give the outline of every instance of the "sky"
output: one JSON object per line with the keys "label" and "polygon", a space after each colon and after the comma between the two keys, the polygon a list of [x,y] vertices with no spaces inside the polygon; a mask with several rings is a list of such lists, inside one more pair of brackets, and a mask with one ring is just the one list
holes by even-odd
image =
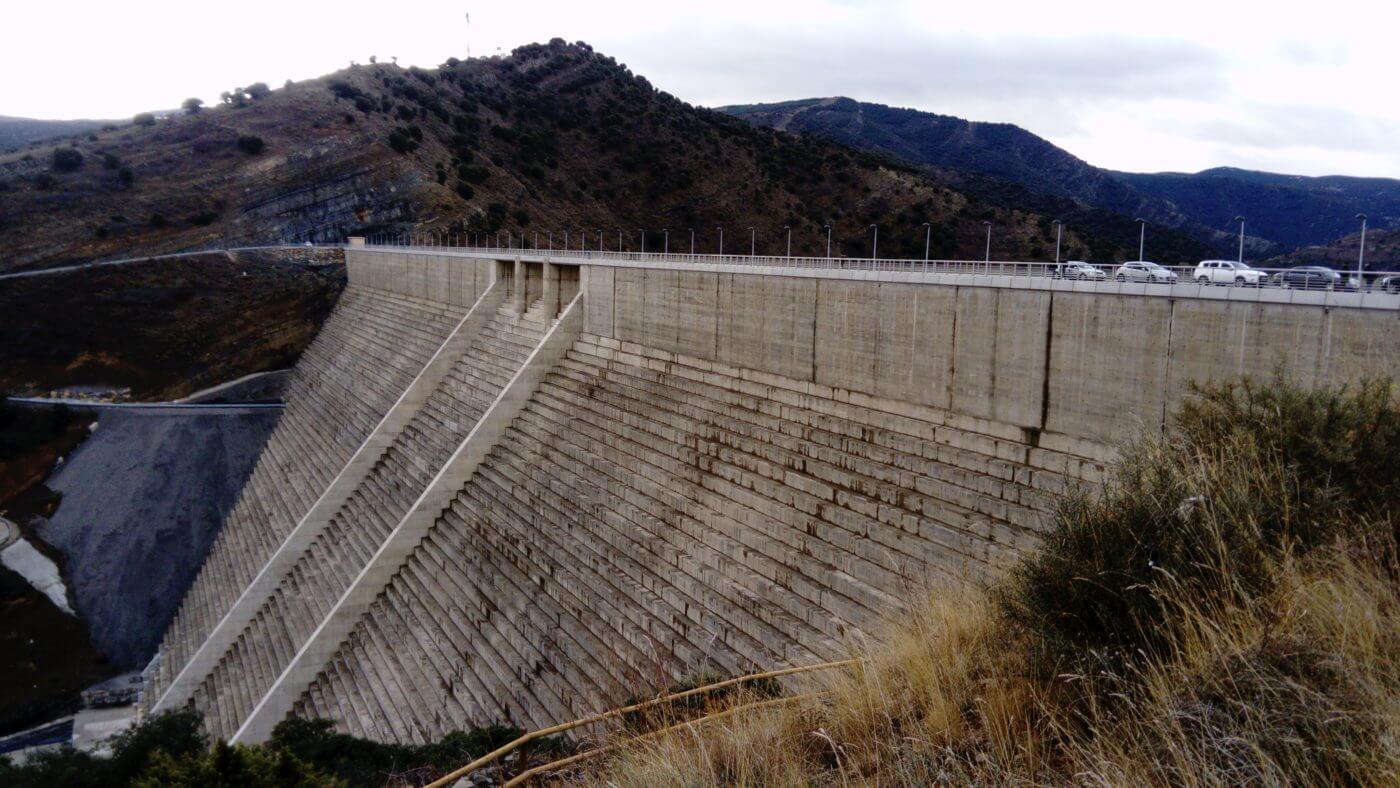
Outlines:
{"label": "sky", "polygon": [[1400,45],[1400,5],[1390,0],[1331,0],[1325,3],[1188,0],[1149,3],[1006,0],[991,3],[885,0],[774,0],[507,2],[241,0],[237,3],[68,0],[14,4],[0,12],[9,33],[0,54],[0,115],[52,118],[126,118],[139,111],[177,107],[189,95],[211,102],[231,87],[315,77],[373,56],[430,68],[451,57],[500,55],[521,44],[558,38],[586,41],[679,98],[704,107],[836,95],[974,119],[1018,124],[1097,166],[1130,171],[1194,171],[1219,165],[1310,175],[1400,176]]}

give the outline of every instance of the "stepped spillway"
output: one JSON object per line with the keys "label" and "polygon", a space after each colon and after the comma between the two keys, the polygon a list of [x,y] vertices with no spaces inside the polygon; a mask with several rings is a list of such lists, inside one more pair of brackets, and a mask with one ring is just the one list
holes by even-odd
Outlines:
{"label": "stepped spillway", "polygon": [[465,310],[438,302],[352,285],[344,292],[336,308],[297,365],[285,395],[287,405],[237,503],[219,533],[201,571],[184,598],[163,642],[161,660],[145,698],[157,697],[286,535],[342,466],[459,319]]}
{"label": "stepped spillway", "polygon": [[331,719],[338,729],[384,741],[425,742],[463,727],[503,722],[532,728],[587,715],[700,672],[736,673],[840,657],[850,640],[932,583],[968,581],[1000,572],[1034,546],[1059,493],[1100,482],[1121,438],[1158,426],[1194,381],[1279,372],[1310,383],[1339,383],[1386,369],[1400,329],[1394,309],[1107,294],[1057,282],[1045,290],[979,277],[959,281],[871,271],[808,272],[721,265],[650,267],[632,260],[555,262],[546,254],[431,253],[350,247],[348,296],[298,368],[285,416],[173,627],[148,693],[201,712],[210,733],[237,741],[261,741],[287,714]]}

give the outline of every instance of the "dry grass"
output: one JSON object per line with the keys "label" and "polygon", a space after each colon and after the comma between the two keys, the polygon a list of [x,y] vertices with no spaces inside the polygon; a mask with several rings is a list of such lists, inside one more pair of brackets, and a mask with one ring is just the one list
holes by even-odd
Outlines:
{"label": "dry grass", "polygon": [[[1393,435],[1399,408],[1385,387],[1311,395],[1274,384],[1273,389],[1207,391],[1169,437],[1139,445],[1114,482],[1092,497],[1066,501],[1046,550],[991,587],[937,588],[852,653],[868,660],[852,669],[811,674],[798,689],[808,700],[681,727],[663,736],[616,739],[622,747],[564,780],[622,786],[1010,784],[1199,785],[1400,785],[1400,569],[1395,561],[1394,469],[1400,466]],[[1307,419],[1315,411],[1322,423],[1313,431],[1297,422],[1275,431],[1270,418]],[[1336,415],[1354,407],[1367,411],[1335,437]],[[1215,418],[1241,405],[1259,408],[1260,418]],[[726,701],[737,705],[757,699],[740,693]],[[1074,587],[1057,599],[1056,586]]]}

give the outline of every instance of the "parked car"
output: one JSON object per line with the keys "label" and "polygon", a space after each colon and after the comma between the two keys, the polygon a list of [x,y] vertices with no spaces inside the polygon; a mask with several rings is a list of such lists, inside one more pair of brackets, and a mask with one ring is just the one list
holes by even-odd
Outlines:
{"label": "parked car", "polygon": [[1361,284],[1355,274],[1348,276],[1347,281],[1347,289],[1354,291],[1369,290],[1373,292],[1381,292],[1395,294],[1400,292],[1400,273],[1388,272],[1373,272],[1368,284]]}
{"label": "parked car", "polygon": [[1317,290],[1328,290],[1340,288],[1343,284],[1341,275],[1335,271],[1325,266],[1310,266],[1306,265],[1294,267],[1278,273],[1273,276],[1271,281],[1278,286],[1286,288]]}
{"label": "parked car", "polygon": [[1222,260],[1206,260],[1200,262],[1193,273],[1193,279],[1202,284],[1210,284],[1244,286],[1257,286],[1267,278],[1267,274],[1259,269],[1255,269],[1241,262]]}
{"label": "parked car", "polygon": [[1129,261],[1120,266],[1115,273],[1115,279],[1120,282],[1127,281],[1135,281],[1174,284],[1178,279],[1177,274],[1152,261]]}
{"label": "parked car", "polygon": [[1091,281],[1101,281],[1107,278],[1106,272],[1096,266],[1084,261],[1069,261],[1062,263],[1055,275],[1072,280]]}

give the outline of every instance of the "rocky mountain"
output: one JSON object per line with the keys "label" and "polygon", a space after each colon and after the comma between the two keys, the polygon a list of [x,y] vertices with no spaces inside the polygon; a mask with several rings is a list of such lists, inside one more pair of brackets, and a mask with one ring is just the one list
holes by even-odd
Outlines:
{"label": "rocky mountain", "polygon": [[[826,224],[832,227],[833,255],[868,255],[871,223],[879,226],[881,255],[922,256],[928,221],[932,256],[982,258],[985,220],[994,222],[993,257],[1048,260],[1055,250],[1050,216],[1014,199],[972,196],[888,156],[864,154],[821,138],[783,134],[680,101],[586,45],[558,41],[521,47],[508,56],[448,62],[433,70],[372,63],[270,91],[263,86],[233,91],[222,106],[121,127],[48,148],[0,157],[0,269],[52,266],[140,249],[144,252],[285,241],[338,241],[349,234],[413,229],[547,238],[608,236],[608,245],[638,246],[645,227],[649,249],[663,245],[667,228],[672,248],[686,248],[693,227],[698,250],[716,249],[720,226],[726,227],[726,252],[748,251],[751,226],[759,254],[783,252],[790,226],[793,254],[824,254]],[[1066,254],[1092,249],[1104,259],[1128,253],[1128,240],[1096,237],[1081,226],[1066,234]]]}
{"label": "rocky mountain", "polygon": [[26,145],[55,138],[83,133],[109,125],[116,125],[109,121],[95,120],[47,120],[4,116],[0,116],[0,152],[20,149]]}
{"label": "rocky mountain", "polygon": [[[1005,188],[999,181],[1122,215],[1143,217],[1223,248],[1231,237],[1234,215],[1248,216],[1246,230],[1256,252],[1277,252],[1302,245],[1326,243],[1355,228],[1355,213],[1368,212],[1375,226],[1400,226],[1400,181],[1385,178],[1305,177],[1223,168],[1194,173],[1133,174],[1097,168],[1030,132],[1010,124],[980,122],[838,97],[720,108],[757,125],[824,136],[861,149],[885,153],[925,168],[944,172],[947,181],[976,193]],[[966,183],[968,172],[983,175],[982,183]]]}

